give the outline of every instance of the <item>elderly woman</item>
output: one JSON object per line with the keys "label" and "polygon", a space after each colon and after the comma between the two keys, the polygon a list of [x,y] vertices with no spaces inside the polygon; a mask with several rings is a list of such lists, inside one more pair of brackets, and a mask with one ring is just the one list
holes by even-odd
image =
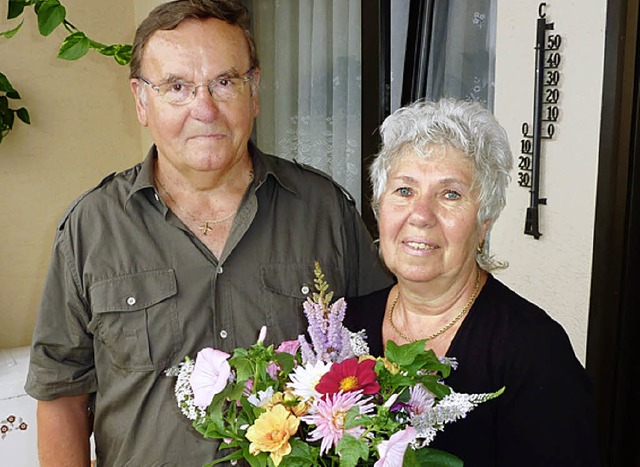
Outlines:
{"label": "elderly woman", "polygon": [[588,377],[573,351],[564,329],[540,308],[518,295],[492,276],[490,271],[504,266],[489,255],[486,239],[504,204],[512,160],[506,133],[487,110],[477,104],[446,99],[438,102],[418,102],[395,112],[382,125],[383,146],[372,165],[373,205],[379,228],[381,257],[398,282],[394,286],[361,298],[350,299],[345,324],[352,330],[366,329],[372,354],[382,355],[386,341],[403,344],[423,339],[438,356],[456,357],[459,366],[445,382],[458,392],[481,393],[507,388],[503,396],[479,406],[465,419],[447,426],[430,445],[461,457],[466,466],[599,466]]}

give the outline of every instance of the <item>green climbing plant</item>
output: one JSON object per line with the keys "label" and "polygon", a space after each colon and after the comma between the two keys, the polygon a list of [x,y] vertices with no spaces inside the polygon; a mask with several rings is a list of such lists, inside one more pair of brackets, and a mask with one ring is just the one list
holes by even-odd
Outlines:
{"label": "green climbing plant", "polygon": [[[106,45],[91,39],[68,20],[66,16],[66,10],[59,0],[8,0],[8,9],[7,20],[15,20],[23,16],[28,8],[32,8],[37,17],[38,29],[41,35],[48,36],[61,25],[68,32],[59,49],[57,57],[66,60],[77,60],[83,57],[92,49],[103,55],[113,57],[118,64],[125,65],[130,62],[132,46],[128,44],[120,44]],[[16,115],[23,123],[30,124],[30,117],[27,109],[23,107],[16,109],[10,106],[11,100],[20,99],[20,95],[4,74],[0,73],[0,142],[12,130]],[[0,32],[0,36],[9,39],[15,36],[22,27],[24,22],[24,17],[18,25],[4,32]]]}

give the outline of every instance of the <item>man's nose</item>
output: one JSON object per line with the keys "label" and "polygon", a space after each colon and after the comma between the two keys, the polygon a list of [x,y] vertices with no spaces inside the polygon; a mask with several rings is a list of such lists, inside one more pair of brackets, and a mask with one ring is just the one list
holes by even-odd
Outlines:
{"label": "man's nose", "polygon": [[195,95],[192,103],[191,104],[193,108],[192,113],[195,117],[201,120],[209,120],[214,118],[218,115],[219,109],[219,104],[211,94],[207,85],[202,84],[195,87]]}

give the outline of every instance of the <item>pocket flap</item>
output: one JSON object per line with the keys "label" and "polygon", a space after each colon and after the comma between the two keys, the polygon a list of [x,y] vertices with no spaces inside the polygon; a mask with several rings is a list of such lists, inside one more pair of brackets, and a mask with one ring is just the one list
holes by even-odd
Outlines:
{"label": "pocket flap", "polygon": [[174,271],[170,269],[149,271],[119,276],[98,282],[91,287],[90,292],[92,310],[96,313],[120,312],[129,311],[138,311],[152,306],[176,294],[178,290]]}
{"label": "pocket flap", "polygon": [[[304,300],[308,297],[311,297],[313,292],[317,292],[314,283],[314,277],[313,263],[300,265],[296,264],[274,264],[262,265],[261,270],[262,282],[266,288],[275,293],[282,295]],[[341,284],[336,282],[341,277],[337,268],[330,268],[325,265],[321,265],[325,280],[329,285],[330,290],[340,290]]]}

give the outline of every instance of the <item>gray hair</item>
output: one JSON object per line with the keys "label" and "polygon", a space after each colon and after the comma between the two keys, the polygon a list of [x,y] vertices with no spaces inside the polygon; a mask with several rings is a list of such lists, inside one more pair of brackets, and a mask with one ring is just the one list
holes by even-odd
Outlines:
{"label": "gray hair", "polygon": [[[479,226],[489,219],[492,225],[506,204],[506,190],[509,183],[513,160],[507,135],[491,113],[478,103],[445,98],[436,102],[426,101],[418,101],[405,107],[401,108],[385,119],[381,127],[382,146],[370,168],[370,177],[373,189],[372,209],[377,218],[380,199],[386,187],[388,174],[394,162],[402,157],[408,149],[414,151],[422,157],[429,157],[428,147],[432,145],[444,147],[449,146],[459,150],[473,163],[474,187],[478,189],[479,210],[477,216],[477,222]],[[476,258],[479,266],[488,271],[507,266],[495,260],[488,254],[487,247],[483,247]]]}
{"label": "gray hair", "polygon": [[[194,19],[205,20],[211,18],[218,19],[241,28],[247,41],[251,69],[259,69],[259,61],[254,38],[250,30],[250,17],[248,9],[237,0],[174,0],[161,4],[153,9],[137,28],[134,39],[130,64],[130,79],[140,78],[143,54],[148,41],[155,32],[162,30],[172,30],[188,19]],[[257,85],[252,77],[250,84],[253,95],[257,92]]]}

